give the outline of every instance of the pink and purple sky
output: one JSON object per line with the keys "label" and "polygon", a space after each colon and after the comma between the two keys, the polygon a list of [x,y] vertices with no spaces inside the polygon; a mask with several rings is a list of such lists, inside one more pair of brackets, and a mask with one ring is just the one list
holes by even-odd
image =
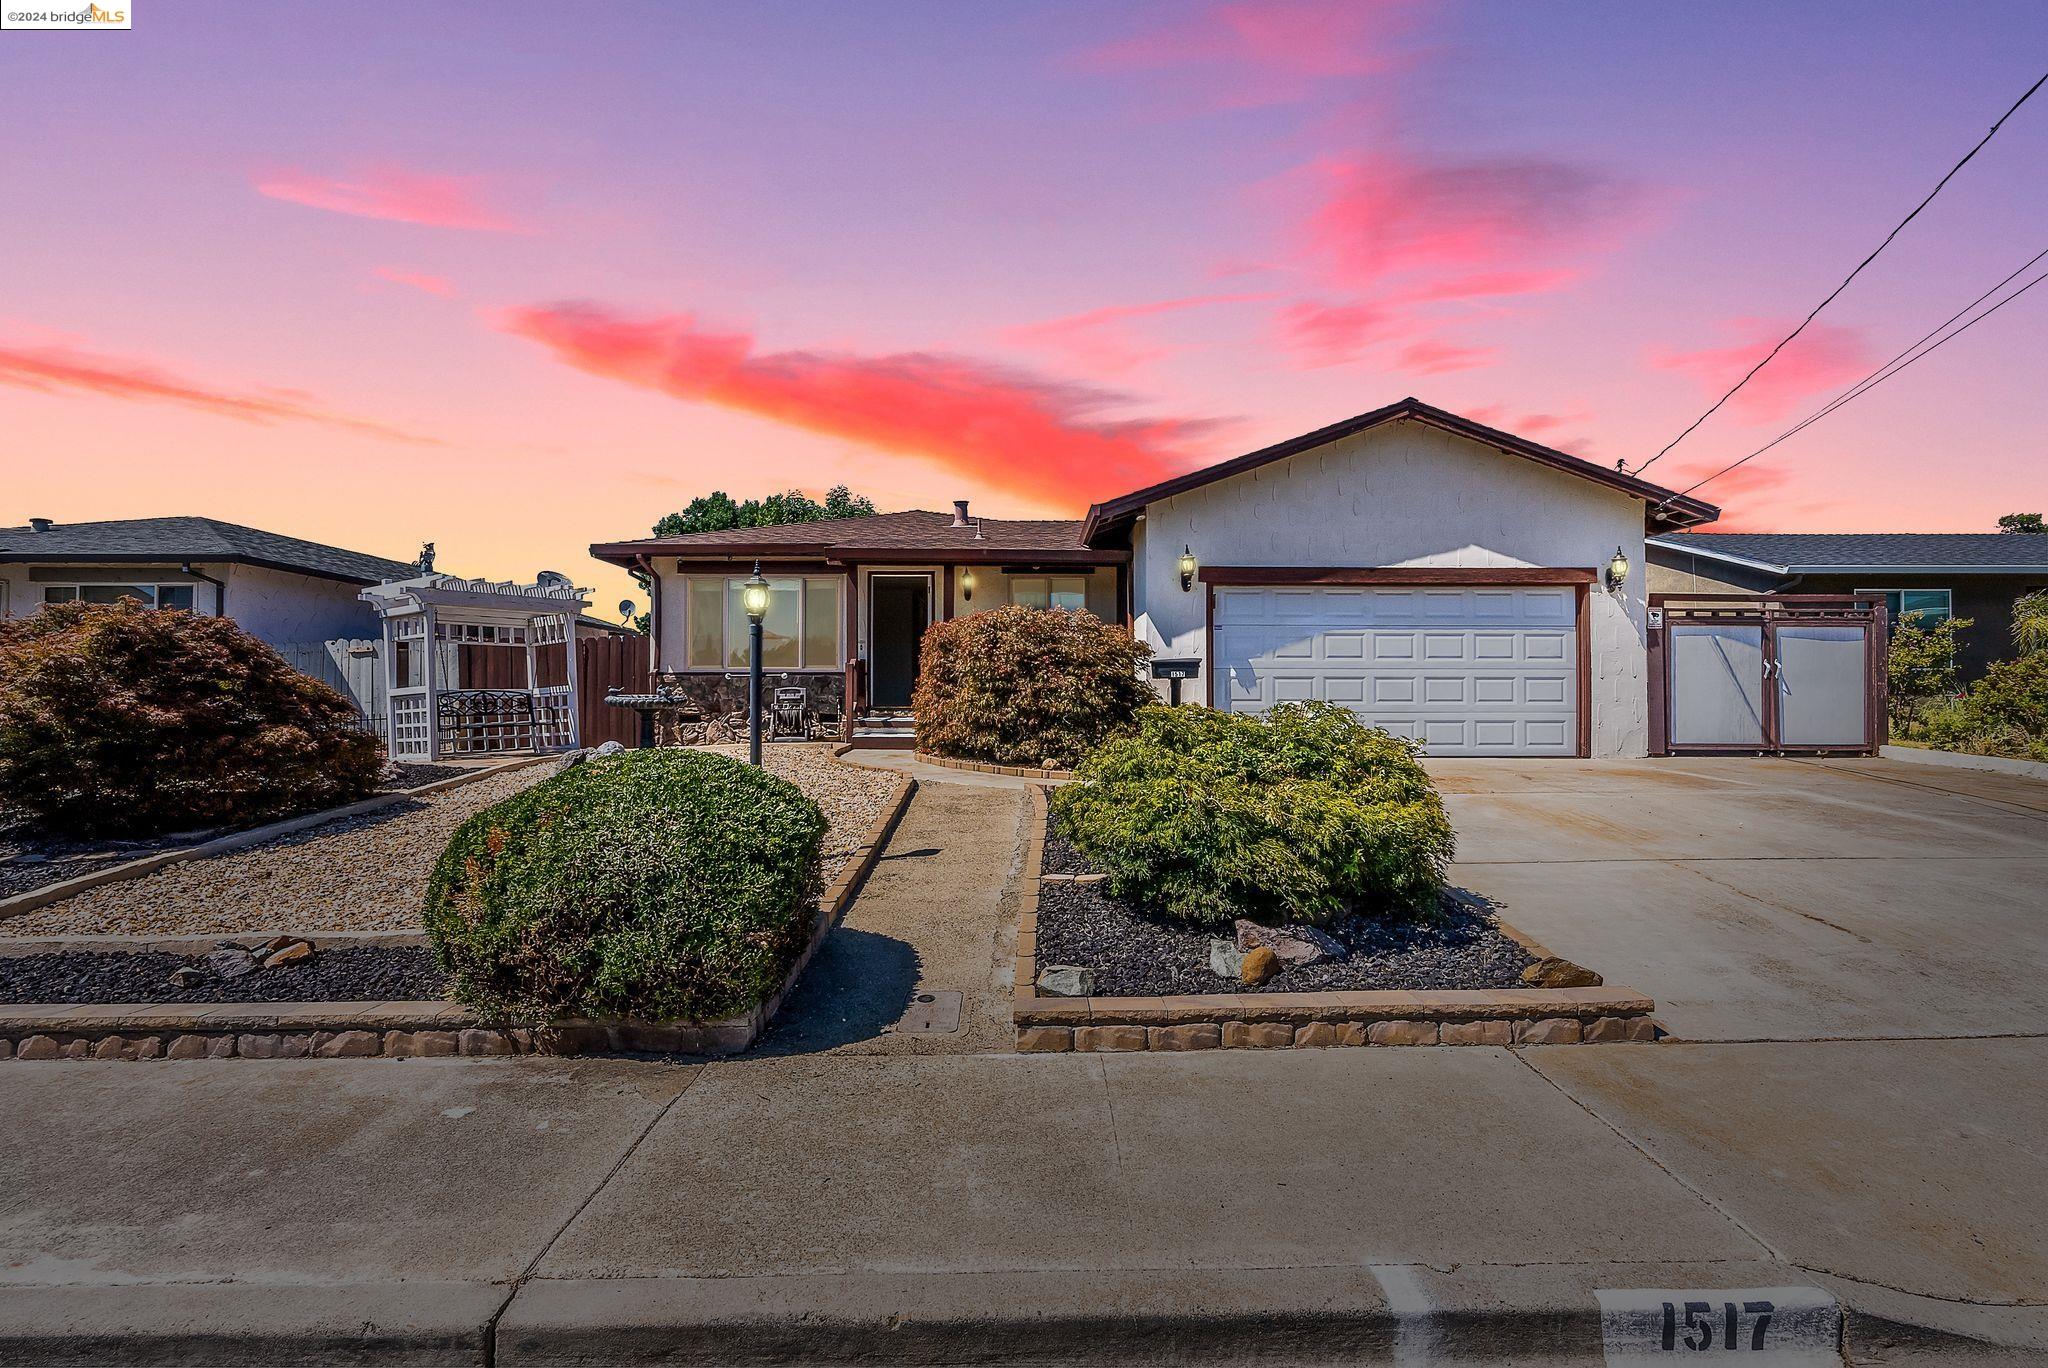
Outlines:
{"label": "pink and purple sky", "polygon": [[[1653,453],[1838,281],[2042,71],[2048,12],[2040,3],[1576,5],[1393,0],[1155,4],[921,0],[470,7],[438,16],[401,3],[275,5],[145,2],[130,32],[0,34],[8,135],[0,144],[0,524],[201,513],[401,558],[434,539],[444,568],[502,577],[565,569],[609,612],[629,583],[584,554],[714,487],[744,496],[845,482],[889,509],[971,498],[987,516],[1075,516],[1091,501],[1411,395],[1606,463]],[[1990,530],[1998,514],[2048,504],[2048,287],[1848,408],[1705,490],[1733,530]],[[1798,343],[1650,475],[1678,487],[1762,443],[2048,245],[2048,96],[2032,102]]]}

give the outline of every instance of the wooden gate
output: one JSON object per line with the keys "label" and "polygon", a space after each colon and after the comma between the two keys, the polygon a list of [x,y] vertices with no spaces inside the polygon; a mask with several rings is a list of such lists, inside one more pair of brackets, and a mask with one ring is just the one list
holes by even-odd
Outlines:
{"label": "wooden gate", "polygon": [[644,694],[650,690],[649,639],[644,636],[607,635],[578,637],[579,709],[582,742],[591,747],[613,739],[631,748],[640,745],[640,714],[630,709],[610,707],[603,702],[608,693]]}
{"label": "wooden gate", "polygon": [[1881,594],[1824,595],[1652,594],[1647,602],[1651,753],[1875,754],[1886,738],[1886,621]]}

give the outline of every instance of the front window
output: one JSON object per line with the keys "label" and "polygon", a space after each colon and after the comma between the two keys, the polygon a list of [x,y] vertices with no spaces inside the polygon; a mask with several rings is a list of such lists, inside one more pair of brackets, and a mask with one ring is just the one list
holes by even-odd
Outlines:
{"label": "front window", "polygon": [[1883,595],[1886,605],[1888,626],[1894,628],[1906,621],[1923,630],[1936,626],[1952,616],[1952,591],[1944,589],[1858,589],[1858,593],[1878,593]]}
{"label": "front window", "polygon": [[1085,611],[1087,579],[1082,576],[1017,576],[1010,580],[1010,597],[1014,605],[1034,608],[1052,608]]}
{"label": "front window", "polygon": [[190,584],[84,584],[80,585],[48,585],[43,588],[43,600],[47,603],[81,601],[93,604],[114,604],[125,598],[134,598],[147,607],[191,611],[194,606],[194,587]]}
{"label": "front window", "polygon": [[[841,642],[844,580],[838,577],[770,577],[769,606],[762,623],[763,666],[770,669],[836,670],[845,665]],[[749,623],[742,600],[747,577],[690,576],[685,595],[685,664],[692,669],[745,669],[749,664]]]}

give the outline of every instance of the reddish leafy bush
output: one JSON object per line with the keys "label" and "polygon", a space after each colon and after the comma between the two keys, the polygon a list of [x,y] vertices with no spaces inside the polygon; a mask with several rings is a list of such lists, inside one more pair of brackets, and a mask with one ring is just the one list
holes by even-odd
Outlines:
{"label": "reddish leafy bush", "polygon": [[1084,612],[1006,606],[930,626],[923,639],[920,674],[912,699],[920,748],[950,757],[1011,765],[1070,768],[1107,737],[1133,728],[1137,709],[1156,700],[1139,674],[1151,652],[1119,628]]}
{"label": "reddish leafy bush", "polygon": [[249,823],[363,798],[374,788],[381,763],[378,742],[356,729],[354,709],[338,692],[290,668],[278,654],[225,619],[147,609],[130,600],[116,605],[51,604],[32,616],[0,623],[0,793],[54,832],[123,835]]}

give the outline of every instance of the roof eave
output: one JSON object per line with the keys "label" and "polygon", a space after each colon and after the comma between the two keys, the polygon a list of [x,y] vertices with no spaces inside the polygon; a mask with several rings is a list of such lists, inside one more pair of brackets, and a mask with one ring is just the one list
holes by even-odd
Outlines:
{"label": "roof eave", "polygon": [[51,552],[0,550],[0,563],[105,564],[138,565],[183,564],[217,564],[242,565],[363,586],[387,582],[382,579],[266,559],[245,554],[214,551],[192,552]]}

